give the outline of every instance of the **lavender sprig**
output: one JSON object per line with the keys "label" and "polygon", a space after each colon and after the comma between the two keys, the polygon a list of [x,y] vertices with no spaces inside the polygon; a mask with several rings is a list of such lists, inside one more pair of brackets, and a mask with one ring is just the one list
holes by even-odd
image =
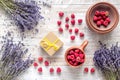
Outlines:
{"label": "lavender sprig", "polygon": [[120,47],[118,47],[118,42],[117,44],[112,46],[111,48],[107,48],[105,44],[104,46],[101,42],[100,45],[101,43],[101,48],[99,50],[95,51],[94,55],[94,59],[93,59],[95,63],[95,66],[101,70],[106,76],[109,76],[106,78],[110,78],[107,80],[117,80],[118,77],[118,80],[120,80],[119,74],[120,76],[119,72],[120,74]]}
{"label": "lavender sprig", "polygon": [[23,72],[30,67],[30,66],[33,62],[34,61],[30,59],[30,56],[26,59],[23,58],[24,56],[28,51],[28,49],[25,49],[23,44],[21,42],[17,43],[14,43],[12,39],[7,39],[5,43],[2,47],[0,51],[0,54],[2,54],[2,56],[0,60],[0,80],[12,80],[14,79]]}
{"label": "lavender sprig", "polygon": [[40,10],[39,12],[40,9],[37,4],[34,0],[18,0],[20,1],[16,0],[12,1],[14,0],[0,0],[0,4],[9,14],[9,16],[10,14],[12,18],[15,22],[15,23],[21,31],[30,30],[32,30],[38,23],[40,18],[41,20],[43,18],[40,14]]}

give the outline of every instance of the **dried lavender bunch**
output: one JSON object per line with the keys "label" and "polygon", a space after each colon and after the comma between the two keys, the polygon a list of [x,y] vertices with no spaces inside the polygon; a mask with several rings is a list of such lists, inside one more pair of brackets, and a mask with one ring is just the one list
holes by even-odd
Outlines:
{"label": "dried lavender bunch", "polygon": [[94,59],[93,59],[95,63],[95,66],[101,70],[105,75],[107,79],[108,80],[120,80],[120,47],[118,47],[118,42],[116,45],[112,45],[112,47],[111,48],[107,48],[106,45],[107,44],[102,44],[100,41],[101,48],[99,50],[95,51],[94,55]]}
{"label": "dried lavender bunch", "polygon": [[11,17],[15,22],[19,29],[24,32],[26,30],[31,30],[32,29],[38,24],[39,20],[40,19],[44,18],[40,15],[40,10],[39,12],[40,9],[37,4],[34,0],[0,0],[0,5],[8,12]]}
{"label": "dried lavender bunch", "polygon": [[14,43],[12,39],[7,39],[2,47],[0,51],[1,56],[2,55],[0,59],[0,80],[16,80],[15,78],[27,69],[28,69],[33,62],[34,61],[30,59],[30,55],[28,58],[24,59],[23,58],[24,56],[28,51],[29,50],[24,48],[24,44],[20,43],[22,42],[16,43]]}

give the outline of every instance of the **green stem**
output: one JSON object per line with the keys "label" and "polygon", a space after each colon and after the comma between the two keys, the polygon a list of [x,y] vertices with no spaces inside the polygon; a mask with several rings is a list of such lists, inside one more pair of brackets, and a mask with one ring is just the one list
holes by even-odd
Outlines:
{"label": "green stem", "polygon": [[3,5],[5,7],[10,11],[12,12],[11,9],[9,9],[7,5],[6,5],[4,1],[0,0],[0,1]]}

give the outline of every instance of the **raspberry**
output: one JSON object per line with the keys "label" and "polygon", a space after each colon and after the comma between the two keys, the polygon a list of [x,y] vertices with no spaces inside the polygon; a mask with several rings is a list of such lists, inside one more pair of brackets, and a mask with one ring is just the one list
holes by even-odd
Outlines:
{"label": "raspberry", "polygon": [[39,71],[41,74],[42,70],[42,67],[39,67],[38,69],[38,73]]}
{"label": "raspberry", "polygon": [[37,61],[36,63],[35,61],[33,64],[34,67],[37,67],[38,65]]}
{"label": "raspberry", "polygon": [[44,61],[43,60],[43,57],[39,57],[38,60],[40,62]]}
{"label": "raspberry", "polygon": [[72,29],[69,29],[69,33],[72,33]]}
{"label": "raspberry", "polygon": [[95,17],[94,15],[93,20],[95,23],[98,19],[98,17],[96,16]]}
{"label": "raspberry", "polygon": [[97,26],[99,27],[101,25],[101,21],[97,21]]}
{"label": "raspberry", "polygon": [[105,16],[105,11],[102,11],[100,12],[101,16]]}
{"label": "raspberry", "polygon": [[72,59],[72,62],[75,63],[76,62],[76,58]]}
{"label": "raspberry", "polygon": [[84,37],[84,33],[81,32],[80,35],[80,37]]}
{"label": "raspberry", "polygon": [[103,16],[104,21],[107,17],[108,16]]}
{"label": "raspberry", "polygon": [[61,25],[61,21],[57,21],[58,26],[60,26]]}
{"label": "raspberry", "polygon": [[74,53],[75,57],[78,57],[80,55],[78,53]]}
{"label": "raspberry", "polygon": [[102,25],[104,22],[104,20],[103,19],[100,20],[101,22]]}
{"label": "raspberry", "polygon": [[49,62],[47,61],[44,62],[45,66],[49,66]]}
{"label": "raspberry", "polygon": [[77,34],[79,31],[79,29],[77,28],[75,28],[74,32]]}
{"label": "raspberry", "polygon": [[81,24],[82,23],[82,19],[78,19],[78,24]]}
{"label": "raspberry", "polygon": [[80,58],[83,59],[84,58],[84,54],[79,54]]}
{"label": "raspberry", "polygon": [[86,72],[87,73],[89,69],[86,67],[85,69],[84,67],[84,72]]}
{"label": "raspberry", "polygon": [[73,65],[73,62],[71,61],[68,62],[72,65]]}
{"label": "raspberry", "polygon": [[74,54],[73,56],[72,54],[70,57],[71,60],[74,60],[75,58]]}
{"label": "raspberry", "polygon": [[75,51],[71,50],[69,52],[70,55],[74,54],[74,52]]}
{"label": "raspberry", "polygon": [[71,20],[71,24],[74,25],[75,25],[75,20]]}
{"label": "raspberry", "polygon": [[84,59],[80,59],[79,63],[80,61],[80,63],[84,63]]}
{"label": "raspberry", "polygon": [[57,73],[61,73],[61,68],[59,66],[56,71]]}
{"label": "raspberry", "polygon": [[81,51],[78,49],[76,49],[75,52],[78,53]]}
{"label": "raspberry", "polygon": [[62,33],[63,32],[63,28],[61,27],[59,27],[59,32]]}
{"label": "raspberry", "polygon": [[59,17],[63,18],[62,17],[64,16],[64,13],[63,12],[59,12]]}
{"label": "raspberry", "polygon": [[107,20],[109,24],[111,22],[110,18],[106,18],[106,22]]}
{"label": "raspberry", "polygon": [[78,56],[77,58],[76,56],[76,61],[79,62],[80,62],[81,58]]}
{"label": "raspberry", "polygon": [[68,22],[69,20],[68,16],[67,18],[66,16],[65,21]]}
{"label": "raspberry", "polygon": [[90,73],[92,73],[96,72],[95,71],[94,67],[93,69],[92,67],[90,71],[92,72]]}
{"label": "raspberry", "polygon": [[73,14],[71,14],[71,18],[74,19],[75,17],[75,15]]}
{"label": "raspberry", "polygon": [[51,67],[49,71],[51,72],[49,73],[51,73],[55,72],[54,71],[53,67],[52,69]]}
{"label": "raspberry", "polygon": [[104,21],[103,25],[106,27],[108,26],[108,21]]}
{"label": "raspberry", "polygon": [[98,12],[97,10],[95,13],[96,16],[99,16],[100,14],[99,10]]}
{"label": "raspberry", "polygon": [[77,66],[78,64],[78,62],[76,62],[72,65]]}
{"label": "raspberry", "polygon": [[72,41],[75,40],[75,36],[71,35],[73,36],[70,36],[70,37]]}
{"label": "raspberry", "polygon": [[69,28],[69,24],[65,24],[66,29],[68,29]]}
{"label": "raspberry", "polygon": [[71,57],[69,54],[67,57],[68,60],[72,58]]}
{"label": "raspberry", "polygon": [[103,18],[100,16],[99,15],[98,20],[101,20]]}

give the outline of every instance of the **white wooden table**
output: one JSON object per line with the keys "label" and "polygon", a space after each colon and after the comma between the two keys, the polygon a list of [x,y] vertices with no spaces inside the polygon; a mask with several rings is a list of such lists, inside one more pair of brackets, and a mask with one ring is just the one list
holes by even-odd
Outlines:
{"label": "white wooden table", "polygon": [[[86,74],[86,73],[83,72],[84,68],[84,67],[88,67],[90,69],[95,66],[94,65],[93,60],[92,60],[95,49],[96,50],[100,47],[98,41],[102,41],[104,43],[108,44],[108,46],[112,44],[115,44],[115,42],[119,42],[120,44],[120,24],[118,24],[118,26],[115,30],[108,34],[102,35],[96,33],[91,31],[87,26],[85,21],[85,17],[87,9],[93,4],[100,1],[106,1],[111,3],[115,5],[120,13],[120,0],[52,0],[51,2],[52,7],[50,8],[42,6],[42,15],[44,16],[45,20],[40,21],[39,26],[38,24],[37,29],[39,29],[39,32],[37,33],[36,34],[35,30],[28,32],[26,32],[26,36],[27,36],[23,41],[27,48],[29,48],[29,53],[33,55],[31,56],[36,59],[38,58],[36,57],[43,56],[44,58],[44,60],[46,60],[50,61],[50,65],[49,67],[45,67],[43,63],[38,65],[43,68],[43,73],[41,74],[38,73],[36,69],[32,66],[23,74],[19,77],[19,80],[104,80],[104,79],[101,73],[97,70],[96,70],[95,74],[90,74],[90,72]],[[65,16],[70,16],[71,13],[74,13],[76,16],[76,18],[80,18],[84,20],[83,21],[82,25],[77,25],[75,26],[81,29],[79,30],[85,33],[85,35],[84,39],[80,39],[77,35],[75,42],[71,42],[69,38],[70,36],[70,34],[66,31],[65,30],[63,34],[59,34],[58,31],[58,27],[56,23],[57,20],[59,20],[58,13],[59,11],[63,11],[65,14]],[[89,42],[89,43],[85,50],[86,55],[86,59],[85,63],[81,67],[76,69],[71,67],[67,65],[64,59],[64,54],[65,50],[71,46],[75,45],[79,46],[86,38]],[[54,32],[64,43],[64,45],[55,55],[51,57],[40,48],[39,43],[42,38],[50,31]],[[14,40],[19,41],[17,40],[21,40],[20,34],[18,30],[15,26],[15,25],[10,24],[13,22],[9,20],[8,16],[4,15],[5,12],[1,10],[0,11],[0,16],[1,14],[0,21],[0,36],[2,36],[9,31],[13,31]],[[56,70],[57,67],[61,67],[62,71],[60,75],[57,74],[56,71],[51,75],[49,72],[49,68],[52,67]],[[36,0],[40,5],[39,0]],[[63,27],[65,26],[63,25],[62,25]]]}

